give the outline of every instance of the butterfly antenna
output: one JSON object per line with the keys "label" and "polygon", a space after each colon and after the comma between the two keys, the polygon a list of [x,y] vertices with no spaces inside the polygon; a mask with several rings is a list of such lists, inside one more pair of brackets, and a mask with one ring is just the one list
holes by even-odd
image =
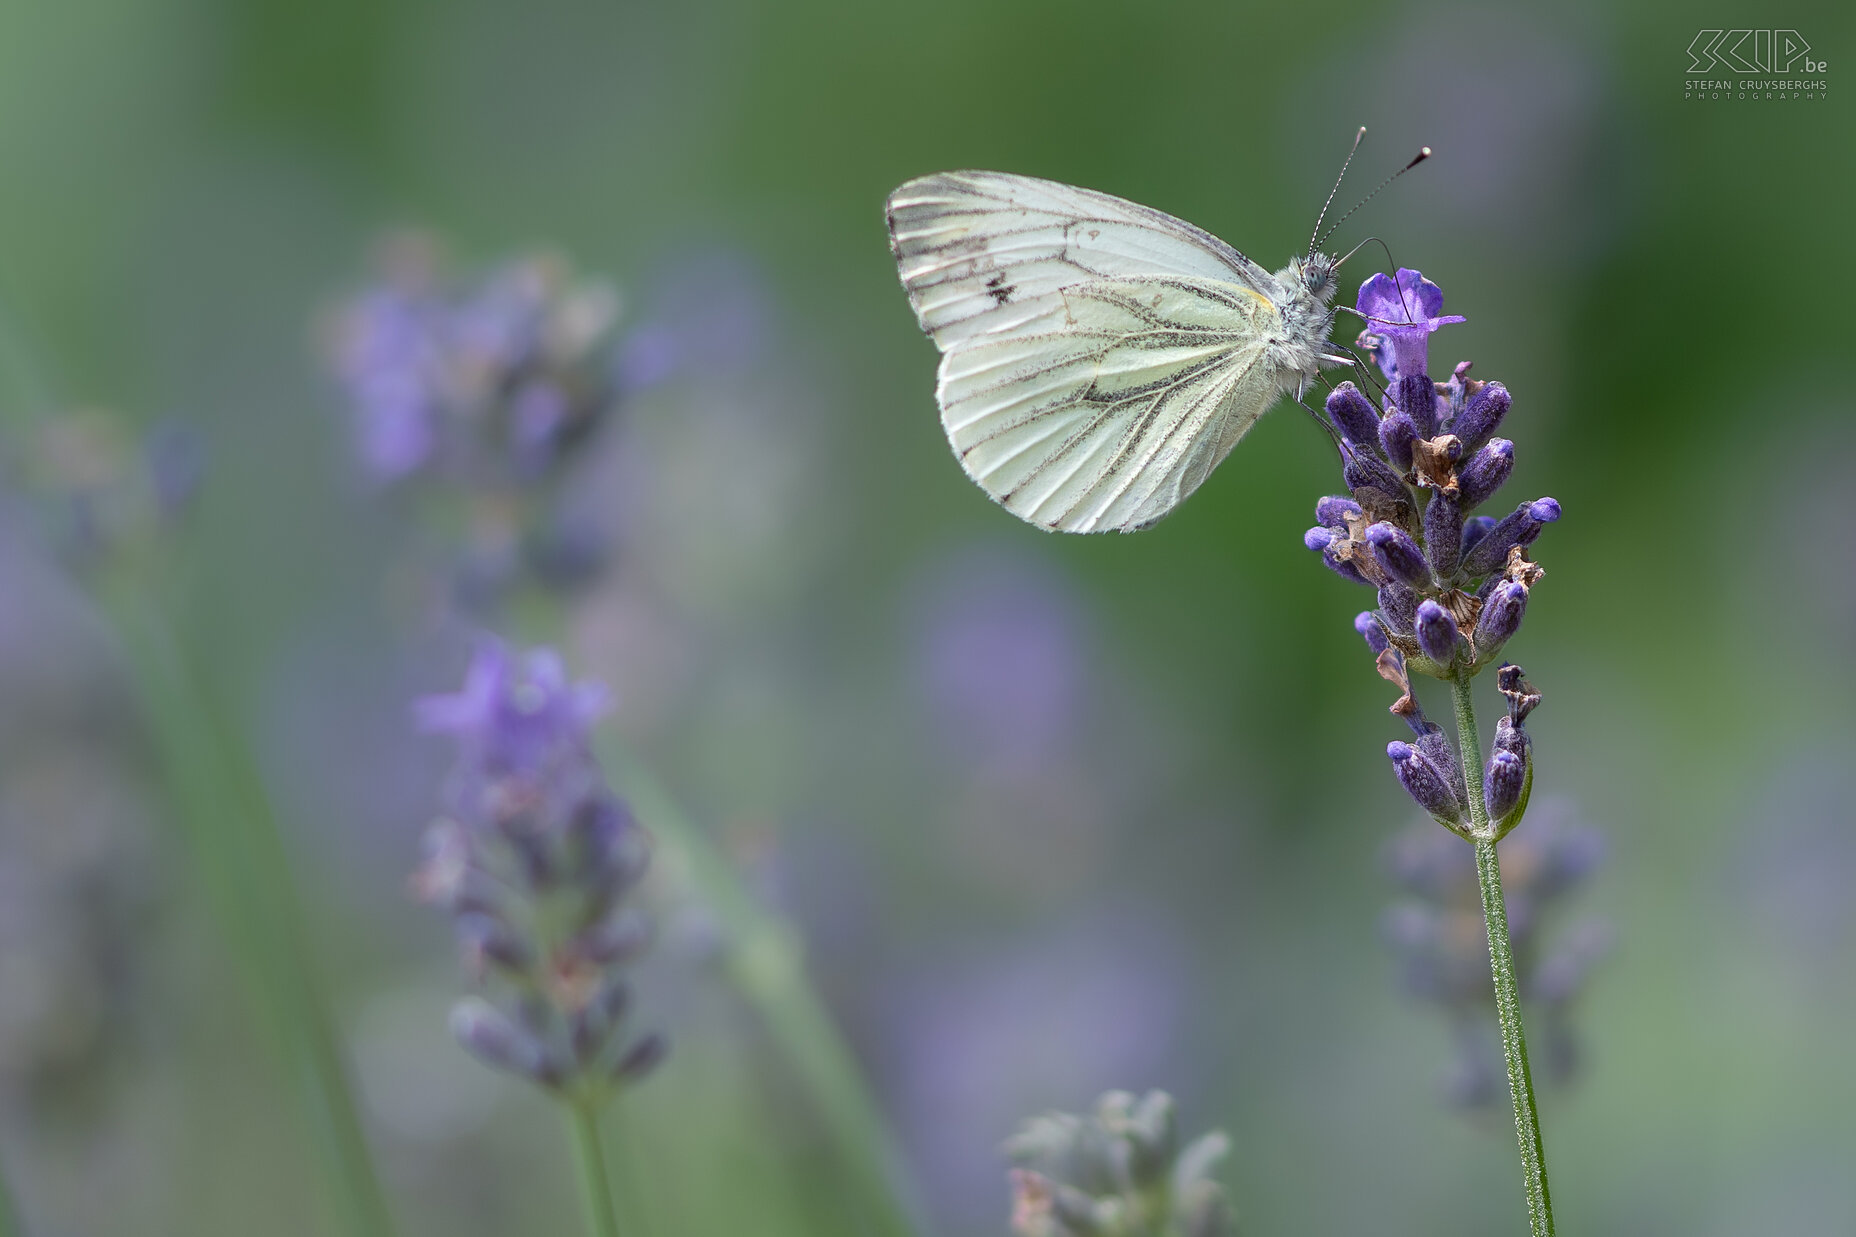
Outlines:
{"label": "butterfly antenna", "polygon": [[1317,224],[1317,237],[1311,246],[1311,252],[1348,218],[1399,177],[1430,157],[1432,153],[1430,146],[1424,146],[1409,163],[1388,177],[1344,214],[1331,225],[1326,233],[1321,233]]}
{"label": "butterfly antenna", "polygon": [[1312,257],[1315,251],[1323,220],[1335,197],[1353,158],[1367,130],[1362,125],[1358,130],[1351,149],[1335,182],[1323,205],[1313,232],[1307,256]]}

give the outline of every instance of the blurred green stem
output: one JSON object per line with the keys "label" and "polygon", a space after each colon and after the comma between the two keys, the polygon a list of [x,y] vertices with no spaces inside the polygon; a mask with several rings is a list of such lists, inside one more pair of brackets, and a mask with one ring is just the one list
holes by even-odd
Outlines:
{"label": "blurred green stem", "polygon": [[1460,668],[1451,679],[1460,757],[1468,797],[1479,884],[1487,931],[1502,1045],[1507,1066],[1522,1166],[1532,1237],[1551,1237],[1554,1232],[1546,1167],[1528,1058],[1493,823],[1489,820],[1482,792],[1482,758],[1469,675]]}
{"label": "blurred green stem", "polygon": [[570,1099],[564,1106],[567,1111],[581,1195],[589,1230],[596,1237],[619,1237],[619,1227],[616,1219],[596,1107],[588,1102]]}
{"label": "blurred green stem", "polygon": [[783,1055],[792,1063],[852,1174],[866,1232],[909,1237],[917,1231],[883,1117],[864,1086],[859,1063],[805,978],[800,944],[793,928],[758,907],[726,862],[684,816],[646,767],[619,743],[608,738],[601,752],[639,815],[662,843],[681,853],[689,865],[693,883],[723,923],[729,945],[726,956],[731,978],[763,1019]]}
{"label": "blurred green stem", "polygon": [[148,593],[119,577],[105,580],[98,591],[123,643],[134,687],[172,795],[176,818],[186,832],[198,879],[277,1042],[345,1231],[360,1237],[390,1237],[392,1225],[352,1097],[331,1016],[302,936],[298,899],[273,811],[249,754],[217,716]]}

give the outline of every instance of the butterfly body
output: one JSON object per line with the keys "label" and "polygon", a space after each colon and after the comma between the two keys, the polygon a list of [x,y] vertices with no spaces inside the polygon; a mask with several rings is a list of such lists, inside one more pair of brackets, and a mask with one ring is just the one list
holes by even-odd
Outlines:
{"label": "butterfly body", "polygon": [[890,196],[887,213],[893,252],[919,322],[943,352],[937,388],[944,429],[963,467],[996,501],[1040,528],[1066,532],[1131,531],[1151,526],[1189,496],[1281,393],[1308,383],[1331,356],[1333,259],[1315,253],[1272,274],[1207,232],[1156,210],[1093,191],[1004,173],[955,172],[912,180]]}

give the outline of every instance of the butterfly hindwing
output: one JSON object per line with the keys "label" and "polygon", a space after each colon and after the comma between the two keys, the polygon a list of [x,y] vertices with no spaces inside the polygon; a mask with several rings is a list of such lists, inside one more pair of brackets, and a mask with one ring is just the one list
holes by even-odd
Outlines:
{"label": "butterfly hindwing", "polygon": [[1095,279],[1052,290],[1037,313],[1013,322],[1011,328],[961,336],[945,349],[937,392],[948,437],[968,474],[1015,515],[1048,529],[1078,532],[1138,529],[1161,518],[1195,489],[1278,394],[1277,376],[1264,359],[1264,338],[1281,321],[1271,301],[1247,287],[1224,279],[1174,278]]}

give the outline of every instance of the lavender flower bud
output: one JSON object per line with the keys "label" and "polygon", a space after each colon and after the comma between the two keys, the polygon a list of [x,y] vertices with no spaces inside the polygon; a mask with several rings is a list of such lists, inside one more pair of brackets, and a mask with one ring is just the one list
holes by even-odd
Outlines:
{"label": "lavender flower bud", "polygon": [[1543,525],[1560,519],[1560,505],[1552,498],[1543,498],[1530,503],[1523,503],[1512,513],[1498,522],[1463,558],[1460,569],[1463,574],[1472,577],[1483,576],[1499,568],[1506,562],[1510,548],[1517,545],[1525,547],[1536,540]]}
{"label": "lavender flower bud", "polygon": [[1368,451],[1348,449],[1343,467],[1343,479],[1354,496],[1367,510],[1380,511],[1409,505],[1405,483],[1391,468]]}
{"label": "lavender flower bud", "polygon": [[1420,749],[1410,744],[1394,741],[1388,745],[1387,754],[1392,761],[1399,781],[1415,802],[1435,818],[1448,824],[1460,824],[1462,816],[1462,807],[1448,779]]}
{"label": "lavender flower bud", "polygon": [[1426,598],[1418,606],[1415,617],[1415,628],[1419,645],[1427,657],[1441,665],[1449,665],[1455,656],[1459,639],[1459,633],[1454,617],[1435,600]]}
{"label": "lavender flower bud", "polygon": [[623,1055],[614,1067],[612,1073],[615,1080],[627,1082],[639,1080],[657,1067],[668,1054],[668,1041],[660,1033],[650,1033],[642,1038]]}
{"label": "lavender flower bud", "polygon": [[1484,658],[1496,652],[1517,632],[1524,616],[1529,590],[1517,581],[1505,580],[1498,584],[1485,602],[1479,615],[1474,636],[1478,658]]}
{"label": "lavender flower bud", "polygon": [[1497,523],[1495,517],[1483,516],[1472,516],[1465,521],[1462,539],[1461,555],[1466,556],[1473,547],[1487,536]]}
{"label": "lavender flower bud", "polygon": [[1493,435],[1507,413],[1512,400],[1505,387],[1499,382],[1487,382],[1477,392],[1469,397],[1462,411],[1454,420],[1451,429],[1463,442],[1466,451],[1474,451]]}
{"label": "lavender flower bud", "polygon": [[1429,564],[1415,541],[1405,532],[1390,522],[1382,521],[1370,526],[1365,533],[1365,537],[1379,563],[1390,576],[1415,588],[1429,588],[1433,583]]}
{"label": "lavender flower bud", "polygon": [[1344,437],[1357,446],[1370,449],[1379,443],[1379,416],[1371,403],[1364,397],[1351,381],[1341,383],[1328,397],[1325,405],[1330,418]]}
{"label": "lavender flower bud", "polygon": [[1318,500],[1316,511],[1317,523],[1325,528],[1341,531],[1347,530],[1349,518],[1363,518],[1363,512],[1358,503],[1349,497],[1329,495]]}
{"label": "lavender flower bud", "polygon": [[1494,749],[1508,752],[1523,759],[1527,758],[1531,751],[1531,741],[1523,726],[1510,717],[1505,715],[1497,719],[1494,743]]}
{"label": "lavender flower bud", "polygon": [[455,1039],[474,1056],[489,1066],[531,1078],[537,1078],[543,1053],[533,1038],[500,1010],[482,998],[469,996],[453,1007],[449,1026]]}
{"label": "lavender flower bud", "polygon": [[1526,776],[1526,763],[1523,758],[1509,751],[1495,750],[1487,767],[1484,780],[1484,794],[1487,811],[1491,821],[1500,822],[1512,813],[1519,803]]}
{"label": "lavender flower bud", "polygon": [[1328,548],[1338,535],[1333,528],[1318,526],[1305,531],[1304,544],[1307,549],[1318,553]]}
{"label": "lavender flower bud", "polygon": [[1505,439],[1493,439],[1476,451],[1458,472],[1460,499],[1465,510],[1471,510],[1492,496],[1508,480],[1513,468],[1513,443]]}
{"label": "lavender flower bud", "polygon": [[1384,629],[1375,615],[1371,611],[1358,614],[1354,622],[1355,629],[1362,637],[1375,656],[1384,651],[1389,645],[1389,639]]}
{"label": "lavender flower bud", "polygon": [[1401,410],[1394,409],[1381,420],[1379,429],[1380,441],[1387,458],[1393,467],[1403,474],[1411,470],[1413,462],[1413,445],[1420,435],[1411,417]]}
{"label": "lavender flower bud", "polygon": [[1417,595],[1412,589],[1401,583],[1394,581],[1380,587],[1377,594],[1381,613],[1387,627],[1393,634],[1408,635],[1413,634],[1418,600]]}
{"label": "lavender flower bud", "polygon": [[1454,789],[1460,799],[1466,798],[1464,781],[1459,768],[1454,744],[1439,725],[1426,719],[1414,696],[1407,711],[1403,716],[1416,736],[1414,747],[1432,763]]}
{"label": "lavender flower bud", "polygon": [[1438,578],[1446,581],[1454,575],[1460,559],[1465,503],[1450,499],[1440,490],[1433,490],[1423,515],[1423,529],[1427,554]]}
{"label": "lavender flower bud", "polygon": [[474,964],[488,963],[505,971],[520,973],[535,962],[534,952],[526,940],[503,922],[489,915],[480,913],[464,913],[457,916],[454,922],[455,931],[468,959]]}
{"label": "lavender flower bud", "polygon": [[1397,383],[1394,398],[1395,405],[1411,419],[1419,437],[1429,439],[1438,434],[1436,410],[1437,396],[1435,386],[1426,374],[1420,373],[1402,374]]}

